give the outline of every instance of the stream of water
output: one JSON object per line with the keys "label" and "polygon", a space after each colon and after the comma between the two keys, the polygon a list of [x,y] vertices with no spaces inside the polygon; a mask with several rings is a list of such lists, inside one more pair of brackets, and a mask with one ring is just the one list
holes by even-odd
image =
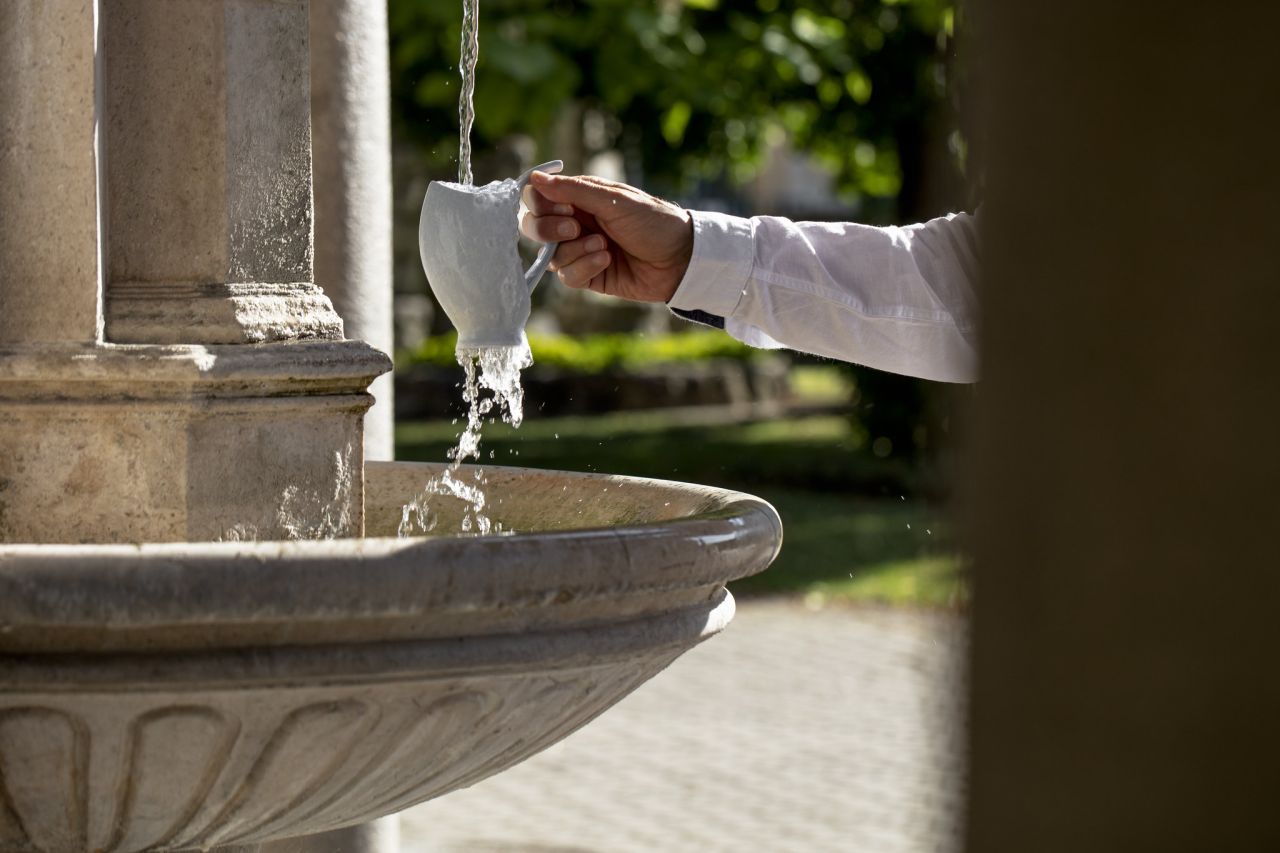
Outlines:
{"label": "stream of water", "polygon": [[460,140],[458,170],[458,182],[469,186],[473,181],[471,162],[471,132],[474,120],[474,105],[475,69],[479,51],[479,0],[463,0],[463,14],[459,66],[461,85],[459,100],[459,128]]}
{"label": "stream of water", "polygon": [[[523,392],[519,373],[533,362],[527,345],[516,347],[458,349],[456,356],[465,373],[462,389],[464,402],[468,405],[467,422],[456,446],[448,452],[449,466],[441,475],[428,481],[419,496],[404,506],[398,532],[400,536],[429,533],[438,528],[439,516],[430,506],[433,496],[461,500],[465,506],[460,523],[461,531],[484,535],[505,532],[501,523],[492,521],[486,512],[485,473],[478,467],[464,475],[460,466],[469,459],[479,460],[482,427],[486,417],[500,416],[504,422],[519,428],[523,418]],[[463,17],[459,67],[462,83],[459,101],[460,142],[459,147],[459,184],[473,184],[470,135],[474,119],[475,66],[478,56],[479,0],[463,0]]]}

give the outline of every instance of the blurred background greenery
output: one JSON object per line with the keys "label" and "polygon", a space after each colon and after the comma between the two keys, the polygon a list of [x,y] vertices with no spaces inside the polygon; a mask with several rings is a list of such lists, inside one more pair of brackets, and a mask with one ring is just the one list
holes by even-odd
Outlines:
{"label": "blurred background greenery", "polygon": [[[510,176],[541,160],[563,159],[568,173],[595,173],[637,185],[690,207],[811,219],[903,224],[967,207],[978,159],[958,108],[968,82],[955,50],[966,24],[950,0],[481,0],[474,139],[477,182]],[[545,284],[537,291],[530,333],[536,365],[526,373],[526,424],[517,432],[500,424],[486,429],[483,452],[496,463],[673,478],[750,490],[778,506],[786,528],[786,545],[773,570],[734,589],[740,593],[800,593],[813,603],[841,599],[952,606],[965,599],[961,564],[947,518],[950,421],[965,391],[809,357],[752,351],[720,333],[687,325],[658,306],[638,306]],[[389,0],[396,191],[397,435],[399,458],[442,461],[458,430],[457,369],[447,319],[435,308],[416,256],[417,214],[427,181],[457,176],[460,0]]]}

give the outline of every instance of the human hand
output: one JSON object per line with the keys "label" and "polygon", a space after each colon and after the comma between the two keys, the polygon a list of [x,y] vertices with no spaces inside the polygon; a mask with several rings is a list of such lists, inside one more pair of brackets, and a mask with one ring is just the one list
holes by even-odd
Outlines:
{"label": "human hand", "polygon": [[550,266],[566,286],[594,291],[635,301],[666,302],[673,296],[689,265],[693,246],[693,223],[688,211],[627,185],[591,176],[569,177],[534,172],[523,195],[527,211],[521,218],[521,231],[533,240],[560,243]]}

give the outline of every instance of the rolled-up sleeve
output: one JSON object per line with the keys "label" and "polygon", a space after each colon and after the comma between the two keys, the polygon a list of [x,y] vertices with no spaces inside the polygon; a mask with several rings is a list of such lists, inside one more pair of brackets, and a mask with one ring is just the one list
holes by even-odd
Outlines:
{"label": "rolled-up sleeve", "polygon": [[972,382],[978,378],[976,281],[978,265],[978,226],[975,216],[957,214],[906,227],[877,227],[848,223],[795,222],[775,217],[740,218],[716,213],[692,212],[695,239],[690,267],[668,305],[682,313],[705,313],[725,318],[725,331],[749,345],[774,348],[784,347],[903,374],[950,382]]}

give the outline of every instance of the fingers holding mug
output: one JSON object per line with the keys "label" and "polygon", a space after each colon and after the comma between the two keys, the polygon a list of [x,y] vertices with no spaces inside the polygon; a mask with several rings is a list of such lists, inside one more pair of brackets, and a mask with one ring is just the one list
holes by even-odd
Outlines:
{"label": "fingers holding mug", "polygon": [[521,198],[523,205],[536,216],[556,215],[563,216],[571,216],[575,213],[571,204],[553,202],[540,192],[534,186],[527,185],[523,190]]}
{"label": "fingers holding mug", "polygon": [[585,256],[597,252],[603,251],[606,247],[606,240],[600,234],[589,234],[573,240],[561,242],[550,264],[550,269],[557,272],[573,264]]}
{"label": "fingers holding mug", "polygon": [[[561,245],[552,266],[565,286],[577,289],[588,288],[594,279],[607,269],[613,260],[609,251],[603,249],[604,241],[597,234],[590,237]],[[565,252],[565,258],[561,257],[561,251]],[[602,247],[598,249],[590,248],[596,246]]]}
{"label": "fingers holding mug", "polygon": [[538,242],[561,242],[577,238],[581,232],[581,225],[573,216],[553,215],[537,215],[531,210],[527,210],[522,213],[520,220],[520,230],[523,235]]}

